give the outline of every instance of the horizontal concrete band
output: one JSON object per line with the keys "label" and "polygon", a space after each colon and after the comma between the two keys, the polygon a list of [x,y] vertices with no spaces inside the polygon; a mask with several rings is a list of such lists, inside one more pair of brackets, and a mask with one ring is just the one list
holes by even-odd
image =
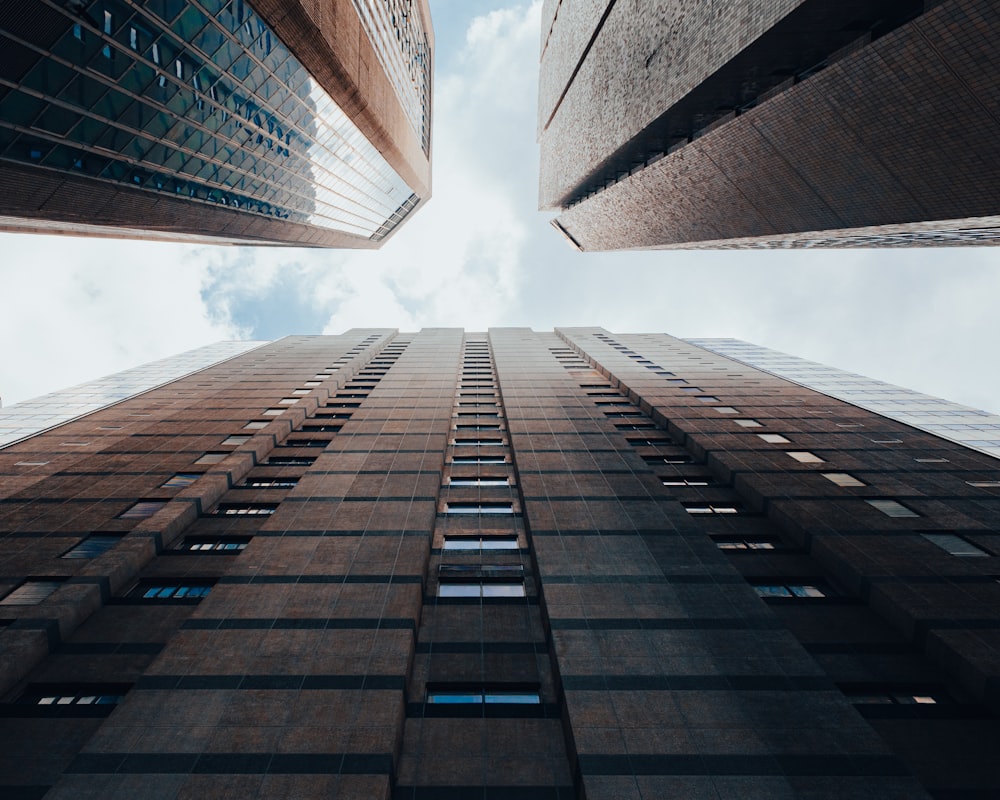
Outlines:
{"label": "horizontal concrete band", "polygon": [[154,691],[191,690],[404,690],[406,676],[380,675],[144,675],[136,683],[133,689]]}
{"label": "horizontal concrete band", "polygon": [[907,776],[911,774],[896,756],[878,755],[722,755],[678,754],[672,755],[609,755],[589,754],[579,756],[579,766],[583,775],[753,775],[837,777],[862,776]]}
{"label": "horizontal concrete band", "polygon": [[201,618],[189,619],[181,626],[183,630],[289,630],[302,629],[335,630],[353,629],[364,630],[391,629],[412,631],[416,629],[415,620],[407,618],[319,618]]}
{"label": "horizontal concrete band", "polygon": [[687,574],[683,575],[541,575],[542,585],[587,584],[733,584],[737,585],[746,583],[746,579],[741,574]]}
{"label": "horizontal concrete band", "polygon": [[320,575],[305,574],[301,575],[253,575],[241,576],[237,575],[223,576],[218,580],[216,584],[338,584],[342,583],[351,584],[420,584],[422,580],[422,575]]}
{"label": "horizontal concrete band", "polygon": [[550,625],[553,630],[784,630],[784,624],[772,617],[755,619],[749,618],[564,618],[554,618],[550,620]]}
{"label": "horizontal concrete band", "polygon": [[393,758],[391,754],[369,754],[359,753],[335,754],[221,753],[85,753],[77,756],[65,771],[69,774],[340,774],[370,774],[393,775]]}
{"label": "horizontal concrete band", "polygon": [[539,642],[418,642],[415,648],[417,654],[518,654],[525,653],[544,654],[548,652],[549,644],[540,640]]}
{"label": "horizontal concrete band", "polygon": [[561,680],[565,691],[778,691],[837,691],[827,676],[738,675],[689,675],[667,676],[623,675],[563,675]]}
{"label": "horizontal concrete band", "polygon": [[573,786],[494,786],[485,787],[481,786],[396,786],[392,795],[392,800],[575,800],[577,796]]}

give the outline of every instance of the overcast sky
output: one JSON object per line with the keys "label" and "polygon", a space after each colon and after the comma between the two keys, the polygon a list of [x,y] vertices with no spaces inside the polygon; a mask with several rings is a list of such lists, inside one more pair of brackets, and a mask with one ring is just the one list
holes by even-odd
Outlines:
{"label": "overcast sky", "polygon": [[434,127],[434,197],[378,252],[209,247],[21,235],[1,235],[0,395],[6,405],[224,338],[272,339],[289,334],[338,333],[353,326],[416,329],[426,326],[529,326],[541,331],[559,325],[601,325],[615,332],[665,332],[684,337],[729,335],[995,412],[1000,411],[1000,313],[1000,248],[840,251],[576,253],[548,224],[549,215],[537,212],[536,96],[540,3],[475,0],[431,0],[437,42]]}

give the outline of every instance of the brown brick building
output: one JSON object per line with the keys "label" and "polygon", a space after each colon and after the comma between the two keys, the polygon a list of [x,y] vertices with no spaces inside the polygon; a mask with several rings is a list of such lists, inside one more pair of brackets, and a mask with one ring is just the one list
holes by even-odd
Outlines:
{"label": "brown brick building", "polygon": [[428,0],[249,0],[0,0],[0,217],[0,230],[218,243],[377,248],[431,193],[431,91],[433,36]]}
{"label": "brown brick building", "polygon": [[542,333],[512,327],[483,333],[365,329],[338,336],[286,337],[0,450],[0,796],[6,798],[381,798],[395,800],[626,798],[987,798],[1000,793],[998,746],[1000,474],[998,460],[667,335],[616,335],[595,327]]}
{"label": "brown brick building", "polygon": [[540,206],[561,211],[554,225],[579,249],[832,247],[993,244],[1000,229],[1000,69],[994,44],[1000,36],[1000,7],[992,0],[766,0],[752,3],[619,0],[546,0],[543,6],[538,134],[541,147]]}

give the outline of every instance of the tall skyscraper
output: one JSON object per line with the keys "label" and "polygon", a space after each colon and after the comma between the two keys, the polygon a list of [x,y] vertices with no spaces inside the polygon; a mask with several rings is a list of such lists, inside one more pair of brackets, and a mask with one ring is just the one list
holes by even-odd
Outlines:
{"label": "tall skyscraper", "polygon": [[646,3],[636,0],[597,0],[580,4],[550,0],[543,4],[538,134],[541,147],[540,206],[561,211],[554,224],[573,245],[585,251],[652,248],[780,248],[991,244],[1000,238],[1000,67],[993,44],[1000,36],[1000,7],[992,0],[775,0],[760,3],[707,1]]}
{"label": "tall skyscraper", "polygon": [[0,230],[227,243],[376,248],[430,195],[433,33],[427,0],[138,0],[30,0],[0,5]]}
{"label": "tall skyscraper", "polygon": [[0,796],[7,799],[240,797],[531,800],[638,798],[987,798],[1000,794],[998,698],[1000,651],[1000,460],[663,333],[616,335],[599,328],[470,332],[446,328],[406,334],[380,328],[277,341],[0,449]]}

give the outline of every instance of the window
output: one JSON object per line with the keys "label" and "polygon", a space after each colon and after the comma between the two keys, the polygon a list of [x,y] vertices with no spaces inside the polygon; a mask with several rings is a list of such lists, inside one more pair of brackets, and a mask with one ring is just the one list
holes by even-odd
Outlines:
{"label": "window", "polygon": [[291,477],[289,478],[247,478],[239,488],[291,488],[296,486],[299,480],[298,478]]}
{"label": "window", "polygon": [[807,451],[786,451],[786,454],[795,460],[801,463],[825,463],[825,460],[811,452]]}
{"label": "window", "polygon": [[277,402],[281,405],[292,405],[297,404],[300,400],[300,398],[294,397],[289,397],[287,398],[283,398]]}
{"label": "window", "polygon": [[279,408],[269,408],[262,412],[262,416],[276,416],[280,415],[284,413],[285,409]]}
{"label": "window", "polygon": [[967,484],[973,487],[979,488],[983,488],[1000,487],[1000,481],[966,481]]}
{"label": "window", "polygon": [[780,543],[772,539],[768,539],[763,537],[721,537],[717,538],[713,537],[713,541],[715,542],[718,549],[728,551],[772,551],[778,548]]}
{"label": "window", "polygon": [[[321,381],[307,381],[303,383],[303,387],[307,387],[312,388],[321,385]],[[300,393],[298,389],[296,393]]]}
{"label": "window", "polygon": [[988,557],[992,554],[984,550],[959,535],[943,533],[922,533],[922,537],[950,554],[961,557]]}
{"label": "window", "polygon": [[914,460],[919,463],[947,463],[950,461],[945,458],[915,458]]}
{"label": "window", "polygon": [[753,583],[752,586],[759,596],[763,598],[822,598],[828,596],[827,591],[815,584],[809,583]]}
{"label": "window", "polygon": [[505,477],[462,477],[452,476],[449,481],[450,486],[509,486],[509,479]]}
{"label": "window", "polygon": [[310,394],[311,389],[296,389],[291,392],[292,395],[302,396]]}
{"label": "window", "polygon": [[596,401],[596,406],[618,406],[631,405],[629,400],[622,399],[620,400],[612,400]]}
{"label": "window", "polygon": [[662,436],[658,437],[650,436],[630,436],[625,438],[628,444],[639,447],[646,446],[652,446],[669,445],[673,443],[671,438]]}
{"label": "window", "polygon": [[183,488],[192,485],[195,481],[201,477],[203,473],[177,473],[161,485],[161,488]]}
{"label": "window", "polygon": [[717,412],[724,415],[734,415],[739,413],[738,410],[730,406],[717,406],[712,408]]}
{"label": "window", "polygon": [[489,684],[462,684],[458,683],[434,684],[428,683],[427,688],[427,703],[432,704],[472,705],[495,704],[540,704],[541,700],[537,684],[509,684],[505,683]]}
{"label": "window", "polygon": [[459,423],[455,425],[456,430],[469,431],[500,431],[501,427],[500,423]]}
{"label": "window", "polygon": [[202,456],[195,460],[194,464],[217,464],[224,460],[231,453],[227,452],[205,452]]}
{"label": "window", "polygon": [[791,441],[781,434],[771,433],[766,433],[762,434],[755,434],[765,442],[779,444],[788,443]]}
{"label": "window", "polygon": [[60,557],[66,559],[90,559],[98,557],[112,548],[121,541],[122,536],[115,534],[97,534],[86,537]]}
{"label": "window", "polygon": [[757,421],[753,419],[736,419],[732,421],[738,425],[742,427],[751,428],[758,427],[762,427],[762,424]]}
{"label": "window", "polygon": [[287,447],[325,448],[333,440],[327,439],[288,439],[283,445]]}
{"label": "window", "polygon": [[252,436],[246,435],[232,435],[223,440],[222,445],[240,445],[244,444],[250,440]]}
{"label": "window", "polygon": [[453,441],[453,446],[501,446],[505,444],[504,440],[501,438],[477,438],[473,439],[457,439]]}
{"label": "window", "polygon": [[278,508],[279,503],[220,503],[213,516],[267,516],[275,513]]}
{"label": "window", "polygon": [[685,386],[681,387],[677,387],[679,391],[687,393],[694,393],[704,391],[700,387],[690,386]]}
{"label": "window", "polygon": [[518,550],[517,536],[495,536],[489,537],[467,536],[455,536],[449,535],[444,538],[444,550]]}
{"label": "window", "polygon": [[199,600],[208,595],[212,587],[212,582],[194,581],[187,579],[159,579],[147,581],[141,581],[127,596],[144,600]]}
{"label": "window", "polygon": [[247,423],[244,427],[244,429],[251,430],[259,430],[264,428],[270,423],[266,421],[252,421]]}
{"label": "window", "polygon": [[823,477],[841,487],[861,487],[867,485],[848,473],[843,473],[835,472],[833,473],[822,473]]}
{"label": "window", "polygon": [[267,461],[267,465],[272,466],[309,466],[315,462],[315,457],[301,456],[270,456]]}
{"label": "window", "polygon": [[325,404],[327,408],[359,408],[361,404],[353,402],[329,402]]}
{"label": "window", "polygon": [[702,395],[695,398],[697,400],[701,402],[708,403],[720,402],[718,397],[706,395]]}
{"label": "window", "polygon": [[694,459],[689,455],[667,455],[645,456],[642,457],[646,463],[654,465],[665,464],[677,465],[682,464],[689,464],[694,463]]}
{"label": "window", "polygon": [[722,503],[684,503],[683,505],[686,511],[690,514],[736,514],[740,513],[740,509],[737,505]]}
{"label": "window", "polygon": [[34,605],[42,602],[56,591],[66,579],[61,577],[59,578],[30,578],[26,580],[0,600],[0,605]]}
{"label": "window", "polygon": [[902,443],[902,439],[870,439],[874,443],[891,444]]}
{"label": "window", "polygon": [[117,516],[121,519],[141,519],[151,517],[165,505],[167,501],[161,500],[142,500],[137,502]]}
{"label": "window", "polygon": [[457,455],[452,457],[452,463],[457,464],[502,464],[506,463],[505,456],[481,456],[477,455],[473,456],[465,456]]}
{"label": "window", "polygon": [[644,415],[638,411],[605,411],[604,413],[608,418],[613,418],[640,417]]}
{"label": "window", "polygon": [[934,705],[948,702],[949,698],[943,691],[932,689],[922,688],[914,690],[872,685],[859,685],[845,686],[841,685],[841,690],[848,699],[855,705]]}
{"label": "window", "polygon": [[303,425],[299,431],[303,433],[334,433],[341,430],[342,426],[338,424],[331,424],[327,425]]}
{"label": "window", "polygon": [[446,505],[446,514],[513,514],[514,511],[512,502],[448,502]]}
{"label": "window", "polygon": [[438,596],[444,598],[518,598],[527,596],[523,580],[513,581],[493,581],[489,582],[456,580],[443,580],[439,585]]}
{"label": "window", "polygon": [[21,462],[16,462],[15,466],[27,466],[32,467],[39,466],[43,466],[49,463],[48,461],[19,461]]}
{"label": "window", "polygon": [[867,499],[864,501],[888,516],[900,518],[908,518],[919,517],[919,514],[896,500],[888,499]]}
{"label": "window", "polygon": [[27,704],[43,706],[62,706],[115,705],[121,702],[131,686],[127,684],[99,684],[80,683],[76,684],[30,684],[18,700],[18,704]]}
{"label": "window", "polygon": [[708,477],[660,477],[662,485],[667,486],[709,486],[714,484],[713,479]]}
{"label": "window", "polygon": [[657,428],[653,423],[638,422],[634,423],[618,423],[613,426],[617,429],[625,431],[654,430]]}
{"label": "window", "polygon": [[196,537],[186,537],[180,549],[186,552],[204,552],[230,554],[236,554],[244,550],[252,537]]}

